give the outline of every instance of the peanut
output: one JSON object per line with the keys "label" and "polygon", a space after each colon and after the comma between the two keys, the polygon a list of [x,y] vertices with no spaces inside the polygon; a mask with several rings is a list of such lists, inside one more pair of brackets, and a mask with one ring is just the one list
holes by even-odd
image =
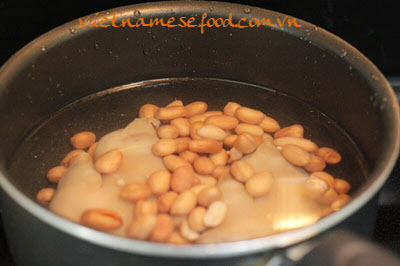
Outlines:
{"label": "peanut", "polygon": [[190,241],[193,241],[199,238],[200,234],[190,228],[188,224],[187,220],[183,220],[181,224],[180,225],[180,234],[186,239]]}
{"label": "peanut", "polygon": [[178,148],[177,142],[173,139],[161,139],[155,143],[152,147],[152,151],[154,155],[162,157],[162,156],[166,156],[172,154],[176,152]]}
{"label": "peanut", "polygon": [[238,125],[239,121],[234,117],[226,115],[218,115],[209,117],[205,120],[205,124],[208,125],[213,125],[218,127],[224,130],[229,130],[233,129]]}
{"label": "peanut", "polygon": [[157,213],[157,203],[153,200],[139,200],[135,205],[134,213],[134,217],[138,217],[138,216],[146,214],[151,214],[156,215]]}
{"label": "peanut", "polygon": [[203,114],[206,118],[213,116],[216,116],[224,114],[220,111],[209,111]]}
{"label": "peanut", "polygon": [[204,217],[204,222],[205,226],[210,227],[216,227],[222,223],[226,215],[227,211],[227,204],[222,201],[214,201],[209,207]]}
{"label": "peanut", "polygon": [[200,192],[197,197],[197,200],[199,205],[204,207],[208,207],[209,205],[215,201],[220,200],[222,196],[222,193],[218,187],[214,186],[209,186],[211,187],[207,187],[200,191]]}
{"label": "peanut", "polygon": [[178,195],[176,192],[170,191],[166,193],[161,195],[158,199],[157,202],[158,211],[161,212],[169,212],[172,205],[178,196]]}
{"label": "peanut", "polygon": [[329,207],[325,208],[321,211],[320,219],[321,218],[323,218],[333,213],[334,211]]}
{"label": "peanut", "polygon": [[206,228],[206,227],[204,224],[204,217],[207,211],[204,207],[195,207],[189,214],[187,220],[188,224],[190,228],[191,229],[199,233],[203,232]]}
{"label": "peanut", "polygon": [[159,214],[156,219],[156,223],[151,233],[150,234],[150,240],[152,241],[161,242],[165,242],[169,239],[173,232],[175,227],[174,222],[170,215],[166,214]]}
{"label": "peanut", "polygon": [[248,133],[256,137],[260,137],[263,136],[264,132],[264,131],[260,126],[256,125],[241,123],[235,128],[235,130],[236,134],[241,135],[239,134]]}
{"label": "peanut", "polygon": [[193,186],[199,185],[200,184],[200,180],[199,177],[195,176],[193,184]]}
{"label": "peanut", "polygon": [[178,118],[185,117],[185,116],[187,112],[186,108],[182,106],[171,106],[169,107],[163,107],[158,109],[155,114],[155,118],[159,120],[172,120]]}
{"label": "peanut", "polygon": [[180,153],[184,151],[188,150],[189,146],[189,143],[191,139],[188,137],[183,137],[175,139],[175,141],[177,145],[176,153]]}
{"label": "peanut", "polygon": [[234,143],[233,147],[240,151],[240,152],[244,154],[248,154],[254,152],[258,146],[258,142],[254,136],[248,133],[243,133],[241,134],[240,134]]}
{"label": "peanut", "polygon": [[223,112],[225,115],[234,116],[237,109],[241,107],[241,105],[237,103],[233,102],[228,102],[225,106],[223,110]]}
{"label": "peanut", "polygon": [[226,135],[225,131],[218,127],[214,125],[205,125],[203,126],[197,130],[197,135],[203,138],[207,138],[217,140],[223,141]]}
{"label": "peanut", "polygon": [[257,145],[261,145],[259,144],[263,143],[264,140],[263,140],[265,133],[261,136],[253,136],[255,139],[257,143]]}
{"label": "peanut", "polygon": [[157,171],[152,173],[146,181],[152,193],[156,195],[160,195],[165,193],[169,190],[170,186],[171,178],[171,174],[169,171],[165,170],[159,170]]}
{"label": "peanut", "polygon": [[173,219],[175,227],[179,227],[182,222],[182,221],[186,219],[186,216],[171,216]]}
{"label": "peanut", "polygon": [[120,196],[122,199],[135,202],[139,200],[144,200],[150,197],[151,195],[151,191],[150,187],[146,184],[142,184],[133,183],[125,185],[120,192]]}
{"label": "peanut", "polygon": [[197,122],[195,122],[190,125],[190,137],[194,140],[201,139],[202,137],[198,135],[197,131],[202,127],[203,127],[204,123],[199,121]]}
{"label": "peanut", "polygon": [[336,178],[334,182],[334,188],[338,194],[344,194],[348,193],[351,187],[349,183],[345,180],[337,178]]}
{"label": "peanut", "polygon": [[198,184],[198,185],[193,186],[190,190],[195,193],[196,197],[197,197],[200,192],[207,187],[209,187],[209,185],[202,184]]}
{"label": "peanut", "polygon": [[194,180],[195,177],[194,172],[191,166],[181,166],[183,167],[178,167],[173,173],[171,179],[171,189],[174,191],[178,192],[182,192],[189,189],[193,186]]}
{"label": "peanut", "polygon": [[217,184],[217,180],[215,178],[211,177],[204,177],[200,179],[200,183],[207,186],[215,186]]}
{"label": "peanut", "polygon": [[58,166],[51,168],[47,173],[47,178],[50,182],[54,183],[58,183],[59,181],[67,170],[68,169],[64,166]]}
{"label": "peanut", "polygon": [[306,151],[300,147],[296,145],[291,144],[287,144],[282,147],[281,153],[284,158],[289,162],[296,166],[304,166],[311,162],[311,155]]}
{"label": "peanut", "polygon": [[164,139],[174,139],[178,137],[179,136],[179,132],[177,128],[171,125],[162,125],[164,126],[160,126],[157,130],[157,133],[159,137],[159,138]]}
{"label": "peanut", "polygon": [[342,159],[340,154],[336,151],[330,148],[325,147],[321,147],[317,152],[317,155],[324,159],[327,164],[336,164],[340,162],[341,160]]}
{"label": "peanut", "polygon": [[322,199],[321,200],[322,203],[325,204],[329,205],[330,204],[337,199],[338,195],[336,191],[332,188],[329,188],[323,195]]}
{"label": "peanut", "polygon": [[191,103],[187,105],[186,106],[187,112],[186,117],[192,117],[196,115],[200,115],[204,113],[205,113],[208,107],[207,103],[199,101]]}
{"label": "peanut", "polygon": [[337,211],[341,209],[343,207],[349,202],[351,198],[346,194],[341,194],[331,203],[330,207],[333,211]]}
{"label": "peanut", "polygon": [[314,176],[310,176],[306,181],[305,184],[305,188],[308,196],[314,200],[318,200],[323,197],[324,193],[328,191],[329,187],[329,184],[324,180],[318,177]]}
{"label": "peanut", "polygon": [[233,134],[231,135],[227,135],[224,139],[224,145],[228,147],[233,147],[234,142],[235,142],[238,137],[238,135]]}
{"label": "peanut", "polygon": [[51,201],[56,191],[52,188],[43,188],[38,192],[36,196],[36,200],[41,204],[45,206]]}
{"label": "peanut", "polygon": [[261,141],[272,141],[273,139],[273,138],[270,134],[264,133],[262,137],[261,136]]}
{"label": "peanut", "polygon": [[245,187],[248,193],[253,197],[259,197],[267,195],[271,189],[273,185],[274,180],[273,176],[270,172],[266,171],[255,174],[246,181]]}
{"label": "peanut", "polygon": [[196,115],[190,118],[189,119],[190,124],[197,122],[202,122],[204,123],[207,117],[203,114],[201,115]]}
{"label": "peanut", "polygon": [[262,122],[265,116],[262,112],[257,110],[246,107],[239,107],[235,112],[235,116],[242,122],[249,124],[258,124]]}
{"label": "peanut", "polygon": [[311,156],[310,162],[304,166],[304,169],[310,172],[314,172],[321,171],[325,169],[326,165],[325,161],[320,157],[313,154]]}
{"label": "peanut", "polygon": [[200,193],[201,191],[207,187],[209,187],[209,185],[201,184],[199,184],[194,186],[190,189],[196,196],[197,197]]}
{"label": "peanut", "polygon": [[104,231],[113,230],[118,228],[122,226],[123,221],[119,214],[113,211],[105,209],[89,209],[82,213],[81,218],[81,223],[86,226],[99,230]]}
{"label": "peanut", "polygon": [[243,157],[243,153],[242,153],[238,150],[236,148],[232,148],[229,152],[229,158],[228,162],[233,162],[238,160],[242,158]]}
{"label": "peanut", "polygon": [[287,137],[294,137],[303,138],[304,134],[304,128],[300,125],[297,124],[290,126],[283,128],[282,128],[274,133],[274,138]]}
{"label": "peanut", "polygon": [[82,152],[84,152],[84,151],[79,149],[75,149],[67,154],[61,162],[61,165],[68,167],[72,164],[74,159]]}
{"label": "peanut", "polygon": [[221,149],[221,151],[217,153],[210,155],[209,157],[213,163],[217,166],[225,166],[227,163],[229,156],[226,150],[225,149]]}
{"label": "peanut", "polygon": [[98,144],[98,142],[96,142],[92,144],[89,148],[87,152],[91,157],[94,157],[94,154]]}
{"label": "peanut", "polygon": [[283,147],[284,145],[291,144],[296,145],[300,147],[308,152],[315,152],[318,150],[318,146],[313,142],[307,139],[295,137],[281,137],[274,140],[273,139],[273,143],[275,146],[279,146]]}
{"label": "peanut", "polygon": [[310,175],[318,177],[322,179],[327,182],[330,187],[334,187],[334,180],[335,178],[331,175],[323,171],[317,171],[319,172],[314,172]]}
{"label": "peanut", "polygon": [[173,215],[181,216],[186,215],[195,207],[197,203],[197,199],[195,194],[191,190],[187,190],[178,195],[178,196],[174,202],[171,207],[170,212]]}
{"label": "peanut", "polygon": [[241,182],[246,182],[249,178],[255,174],[253,167],[248,163],[246,161],[240,160],[241,161],[236,161],[231,165],[230,170],[230,171],[234,178]]}
{"label": "peanut", "polygon": [[225,170],[225,167],[220,165],[218,166],[214,169],[214,170],[212,174],[213,177],[217,179],[221,177]]}
{"label": "peanut", "polygon": [[187,150],[179,154],[179,158],[180,157],[190,163],[194,163],[192,162],[199,157],[199,155],[190,151]]}
{"label": "peanut", "polygon": [[265,116],[263,120],[258,124],[265,132],[269,133],[273,133],[279,130],[280,128],[280,126],[278,122],[274,119],[270,117],[266,116]]}
{"label": "peanut", "polygon": [[103,154],[95,160],[94,167],[99,173],[104,174],[109,174],[114,172],[118,170],[121,165],[122,164],[123,156],[122,152],[116,149],[114,149]]}
{"label": "peanut", "polygon": [[184,137],[186,137],[190,135],[190,123],[188,119],[182,118],[176,118],[178,119],[173,119],[170,124],[176,128],[177,128],[178,132],[179,132],[179,136]]}
{"label": "peanut", "polygon": [[180,107],[184,106],[182,101],[180,100],[175,100],[173,101],[167,105],[165,106],[168,107]]}
{"label": "peanut", "polygon": [[174,171],[178,168],[182,166],[190,166],[190,163],[178,156],[174,155],[168,155],[163,158],[163,162],[165,167],[169,170],[173,172]]}
{"label": "peanut", "polygon": [[128,225],[127,232],[127,236],[131,238],[142,240],[144,240],[148,239],[151,233],[157,222],[157,218],[156,215],[149,214],[145,214],[134,218],[129,226]]}
{"label": "peanut", "polygon": [[171,235],[167,242],[170,244],[175,245],[186,245],[190,243],[183,237],[182,236],[179,232],[174,231]]}
{"label": "peanut", "polygon": [[207,157],[198,157],[193,163],[193,167],[198,174],[203,175],[208,175],[212,173],[215,168],[215,165],[211,159]]}
{"label": "peanut", "polygon": [[218,141],[210,139],[201,139],[197,140],[193,140],[189,142],[189,150],[196,153],[210,153],[214,154],[220,152],[222,149],[222,143]]}
{"label": "peanut", "polygon": [[96,135],[93,133],[89,131],[82,131],[84,132],[80,132],[71,137],[70,141],[72,145],[75,149],[85,149],[92,145],[96,140]]}
{"label": "peanut", "polygon": [[186,219],[186,216],[170,216],[173,218],[174,224],[175,227],[179,227],[183,220]]}
{"label": "peanut", "polygon": [[151,104],[146,104],[142,106],[139,111],[139,117],[142,118],[154,118],[155,116],[155,114],[159,108],[155,105]]}

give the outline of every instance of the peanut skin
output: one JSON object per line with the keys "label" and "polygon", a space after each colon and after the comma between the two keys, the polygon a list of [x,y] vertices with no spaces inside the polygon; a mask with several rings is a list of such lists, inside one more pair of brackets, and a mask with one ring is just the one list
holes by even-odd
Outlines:
{"label": "peanut skin", "polygon": [[114,172],[118,170],[122,162],[123,158],[123,154],[118,150],[112,150],[110,151],[105,153],[99,157],[97,159],[94,165],[95,169],[100,173],[105,174],[109,174]]}
{"label": "peanut skin", "polygon": [[304,134],[304,128],[300,125],[297,124],[290,126],[283,128],[282,128],[274,133],[274,138],[287,137],[294,137],[303,138]]}
{"label": "peanut skin", "polygon": [[342,158],[340,154],[336,151],[330,148],[323,147],[318,150],[317,155],[324,159],[327,164],[336,164],[340,162]]}
{"label": "peanut skin", "polygon": [[119,228],[122,224],[122,219],[119,215],[119,214],[113,211],[105,209],[90,209],[86,211],[81,215],[81,222],[82,224],[87,226],[98,230],[105,231],[111,230]]}
{"label": "peanut skin", "polygon": [[93,132],[87,131],[82,131],[84,132],[80,132],[71,137],[70,141],[71,141],[72,146],[76,149],[85,149],[89,147],[93,144],[94,144],[96,140],[96,136]]}
{"label": "peanut skin", "polygon": [[290,144],[284,145],[281,151],[282,155],[285,159],[291,163],[296,166],[304,166],[311,162],[311,155],[306,151],[300,147],[296,145]]}

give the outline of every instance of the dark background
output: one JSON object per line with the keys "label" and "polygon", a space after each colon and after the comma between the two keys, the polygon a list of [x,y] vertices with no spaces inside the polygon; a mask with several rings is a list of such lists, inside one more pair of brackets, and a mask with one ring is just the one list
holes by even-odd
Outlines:
{"label": "dark background", "polygon": [[[353,0],[349,1],[327,0],[264,0],[255,1],[228,1],[232,2],[251,5],[285,13],[295,17],[300,18],[317,25],[339,36],[357,48],[376,64],[381,71],[389,78],[395,91],[400,92],[400,0]],[[146,1],[135,1],[119,0],[99,1],[31,0],[0,0],[0,66],[4,63],[11,55],[35,38],[55,27],[77,18],[99,11]],[[378,215],[374,236],[374,240],[400,254],[400,181],[398,177],[400,173],[400,164],[398,163],[391,177],[380,195]],[[0,225],[0,265],[12,265],[2,230]]]}

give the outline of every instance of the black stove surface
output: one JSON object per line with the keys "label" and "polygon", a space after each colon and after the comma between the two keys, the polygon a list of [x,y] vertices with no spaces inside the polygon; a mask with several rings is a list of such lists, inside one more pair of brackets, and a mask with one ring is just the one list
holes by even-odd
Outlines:
{"label": "black stove surface", "polygon": [[[230,2],[252,5],[288,14],[305,20],[328,30],[352,44],[368,57],[387,76],[396,92],[400,95],[400,20],[398,20],[398,0],[376,0],[354,1],[319,0],[302,1],[288,0],[267,0],[243,1],[235,0]],[[78,1],[80,2],[62,0],[58,1],[48,0],[0,0],[0,65],[4,63],[11,55],[33,39],[55,27],[77,18],[99,11],[125,5],[133,4],[146,1],[119,0],[109,1]],[[400,254],[400,196],[400,165],[399,160],[391,176],[380,195],[378,213],[373,240],[399,253]],[[0,218],[0,265],[13,265],[11,257],[8,251]]]}

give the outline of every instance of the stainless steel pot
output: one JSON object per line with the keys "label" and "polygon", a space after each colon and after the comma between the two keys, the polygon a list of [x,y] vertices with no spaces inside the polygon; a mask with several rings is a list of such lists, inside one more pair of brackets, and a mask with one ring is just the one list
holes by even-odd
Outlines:
{"label": "stainless steel pot", "polygon": [[[301,27],[288,26],[278,27],[263,26],[243,29],[229,27],[205,28],[202,35],[199,28],[170,28],[158,26],[151,27],[119,28],[82,27],[79,21],[75,20],[55,29],[33,41],[14,55],[0,70],[0,123],[3,129],[0,133],[1,151],[0,156],[1,168],[0,183],[3,190],[2,206],[4,223],[12,253],[18,265],[73,265],[194,264],[226,264],[232,265],[264,263],[281,250],[319,236],[341,223],[351,224],[351,219],[361,219],[363,224],[373,223],[374,209],[367,211],[372,218],[354,215],[375,196],[384,183],[393,167],[399,151],[399,107],[395,96],[385,78],[373,64],[352,46],[322,29],[303,21],[297,20]],[[149,89],[133,90],[132,115],[145,100],[157,98],[162,102],[167,102],[178,94],[187,100],[202,98],[217,106],[233,97],[248,105],[269,111],[272,107],[303,122],[318,137],[323,139],[328,127],[321,122],[325,116],[338,125],[344,136],[351,138],[362,156],[348,148],[345,166],[347,173],[365,171],[365,176],[357,174],[348,176],[355,188],[353,192],[354,200],[343,209],[311,226],[263,238],[222,244],[179,247],[120,238],[92,230],[62,219],[36,204],[33,199],[37,190],[45,185],[44,171],[66,147],[55,146],[68,138],[61,131],[47,138],[33,139],[40,151],[27,148],[24,153],[19,151],[28,138],[31,142],[41,124],[70,103],[110,88],[147,80],[161,84],[172,82],[171,77],[187,85],[174,90],[173,86],[157,95]],[[123,7],[93,15],[89,20],[106,16],[111,20],[115,12],[117,23],[129,17],[133,22],[142,17],[147,21],[151,18],[194,17],[198,23],[205,12],[210,17],[228,19],[231,13],[234,23],[243,18],[268,18],[272,21],[285,21],[286,15],[257,8],[227,3],[211,2],[160,2]],[[299,110],[285,102],[275,102],[282,95],[305,108],[315,108],[322,116],[299,115]],[[91,119],[87,118],[82,121],[76,119],[63,129],[78,128]],[[225,80],[234,81],[231,88],[217,83]],[[111,117],[104,120],[123,126],[122,122]],[[110,102],[108,106],[111,113],[119,102]],[[254,86],[247,91],[239,88],[245,83]],[[93,113],[107,114],[94,108]],[[56,149],[45,150],[50,144]],[[107,124],[102,130],[110,130]]]}

